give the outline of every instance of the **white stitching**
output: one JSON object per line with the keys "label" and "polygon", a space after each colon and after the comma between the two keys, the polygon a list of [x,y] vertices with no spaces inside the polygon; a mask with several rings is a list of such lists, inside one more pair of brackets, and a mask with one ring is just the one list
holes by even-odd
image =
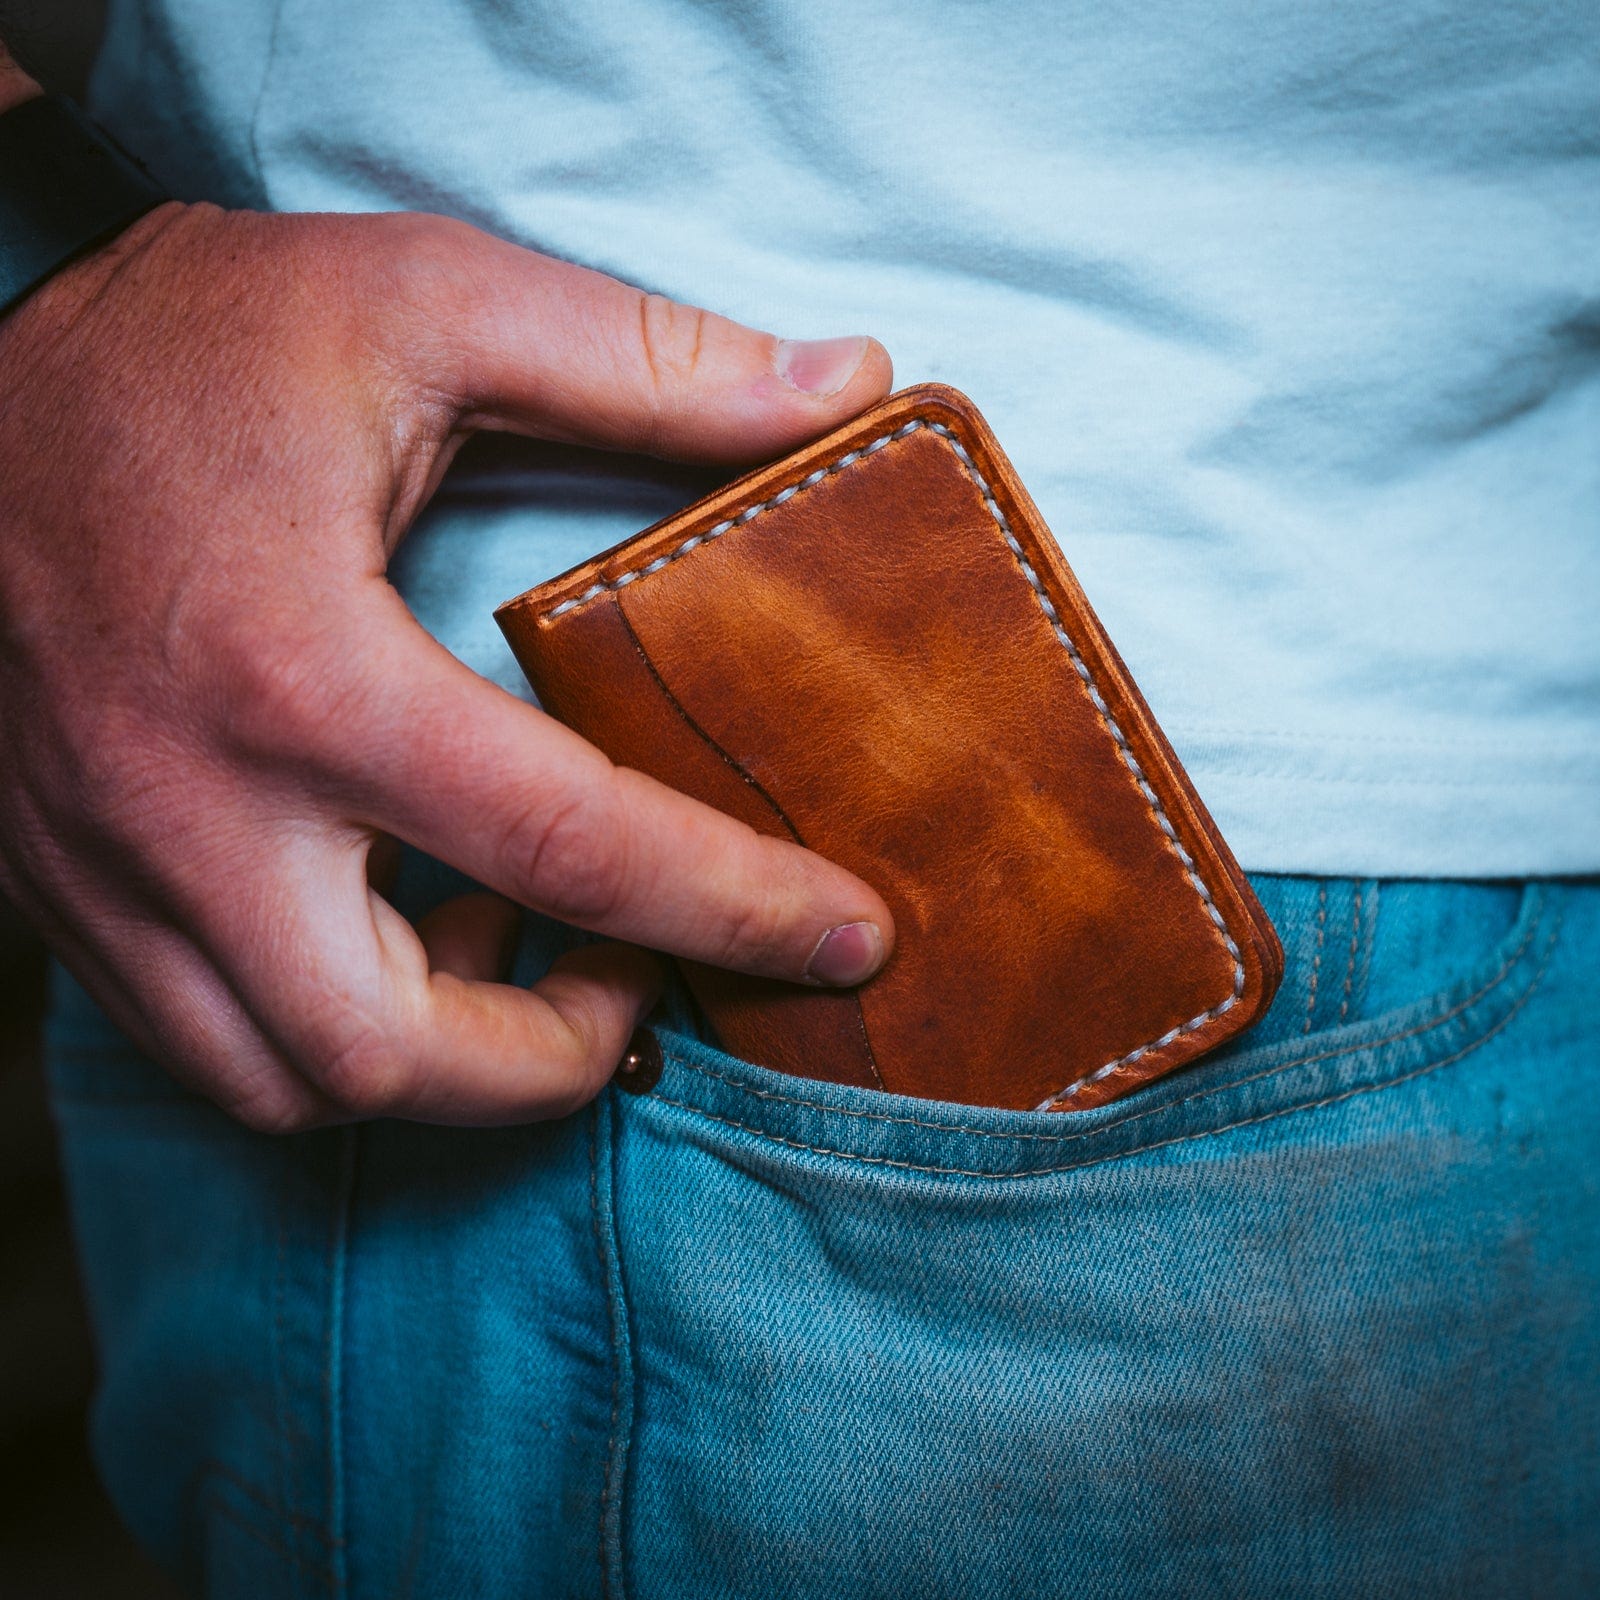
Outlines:
{"label": "white stitching", "polygon": [[1247,979],[1241,953],[1191,855],[1187,852],[1124,734],[1099,690],[1092,673],[1059,619],[1059,614],[1016,537],[987,480],[953,431],[942,423],[915,418],[815,471],[773,496],[688,539],[667,554],[609,580],[602,580],[545,613],[541,620],[551,621],[650,573],[655,573],[704,545],[895,441],[925,428],[945,439],[967,472],[1040,605],[1053,632],[1065,650],[1096,711],[1148,805],[1169,848],[1177,855],[1209,918],[1218,931],[1234,966],[1231,992],[1222,1001],[1162,1035],[1069,1084],[1034,1108],[1043,1111],[1055,1108],[1081,1090],[1223,1016],[1241,1000]]}
{"label": "white stitching", "polygon": [[[1116,1161],[1338,1103],[1364,1093],[1384,1091],[1465,1059],[1505,1030],[1538,991],[1553,956],[1560,929],[1559,921],[1545,948],[1542,959],[1529,984],[1504,1015],[1476,1039],[1451,1054],[1390,1078],[1353,1085],[1319,1099],[1276,1107],[1253,1116],[1076,1161],[1002,1171],[940,1166],[817,1145],[779,1135],[772,1131],[653,1091],[650,1098],[694,1115],[790,1148],[853,1162],[933,1175],[1000,1181],[1058,1175]],[[1360,1055],[1394,1041],[1380,1041],[1305,1059],[1311,1060]],[[1104,1133],[1122,1124],[1111,1123],[1091,1132]]]}
{"label": "white stitching", "polygon": [[927,427],[953,440],[948,430],[941,425],[915,419],[898,429],[879,437],[864,447],[848,453],[827,467],[816,470],[764,501],[752,504],[734,517],[686,540],[663,557],[657,558],[641,569],[634,569],[613,579],[599,581],[545,613],[541,620],[550,621],[585,605],[604,594],[614,592],[639,577],[656,571],[688,555],[695,549],[754,519],[760,513],[779,505],[896,440]]}

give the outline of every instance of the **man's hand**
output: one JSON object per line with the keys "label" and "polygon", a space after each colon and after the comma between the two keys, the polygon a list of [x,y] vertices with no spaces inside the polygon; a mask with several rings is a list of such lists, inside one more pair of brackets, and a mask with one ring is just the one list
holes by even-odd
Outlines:
{"label": "man's hand", "polygon": [[[563,1113],[598,1091],[659,987],[657,959],[631,944],[600,944],[568,955],[531,993],[492,981],[519,902],[609,936],[757,974],[853,983],[878,966],[893,934],[887,907],[853,875],[612,764],[572,732],[474,676],[423,631],[384,578],[388,559],[465,436],[484,427],[710,462],[769,458],[857,413],[889,388],[889,359],[865,338],[794,346],[434,217],[257,216],[172,204],[55,278],[0,325],[0,881],[109,1012],[143,1047],[254,1128],[281,1130],[376,1113],[474,1124]],[[368,885],[368,855],[383,833],[412,842],[499,892],[456,900],[414,930]]]}

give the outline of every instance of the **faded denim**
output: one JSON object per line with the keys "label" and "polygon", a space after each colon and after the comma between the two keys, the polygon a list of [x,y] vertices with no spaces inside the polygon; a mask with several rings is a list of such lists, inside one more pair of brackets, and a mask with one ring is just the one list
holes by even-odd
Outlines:
{"label": "faded denim", "polygon": [[[251,1135],[168,1083],[63,983],[52,1030],[55,1093],[104,1365],[95,1447],[116,1501],[142,1538],[194,1586],[237,1597],[787,1597],[1589,1595],[1600,1589],[1600,887],[1255,878],[1289,955],[1287,980],[1268,1020],[1237,1045],[1112,1107],[1054,1117],[973,1110],[776,1077],[696,1041],[680,1003],[660,1084],[643,1098],[608,1090],[592,1108],[554,1125],[474,1133],[386,1123],[278,1140]],[[530,918],[520,975],[533,976],[566,935]],[[446,892],[444,876],[413,864],[411,909]]]}

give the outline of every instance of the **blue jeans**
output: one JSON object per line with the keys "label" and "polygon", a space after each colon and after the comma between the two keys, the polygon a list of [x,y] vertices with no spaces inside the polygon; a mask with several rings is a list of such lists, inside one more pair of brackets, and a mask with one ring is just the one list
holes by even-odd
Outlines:
{"label": "blue jeans", "polygon": [[[991,1112],[777,1077],[665,1028],[666,1071],[648,1096],[607,1091],[592,1108],[556,1124],[476,1133],[385,1123],[276,1140],[245,1133],[140,1060],[67,984],[53,1025],[54,1085],[104,1369],[94,1437],[114,1499],[142,1538],[194,1586],[236,1596],[785,1597],[1594,1595],[1600,1576],[1600,887],[1257,878],[1255,885],[1285,939],[1289,972],[1269,1019],[1237,1045],[1106,1109],[1060,1116]],[[523,975],[548,961],[561,933],[530,918]],[[411,910],[449,887],[413,870]]]}

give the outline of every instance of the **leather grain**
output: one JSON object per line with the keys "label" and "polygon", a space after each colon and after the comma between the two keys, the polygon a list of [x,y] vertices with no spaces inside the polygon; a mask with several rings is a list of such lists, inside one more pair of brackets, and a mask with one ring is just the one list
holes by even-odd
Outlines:
{"label": "leather grain", "polygon": [[930,1098],[1021,1109],[1084,1109],[1116,1098],[1235,1036],[1265,1011],[1283,971],[1273,929],[977,408],[954,390],[930,385],[904,391],[841,430],[505,605],[496,615],[543,705],[609,754],[772,834],[793,838],[854,871],[881,892],[896,917],[897,948],[884,970],[856,992],[832,993],[685,965],[687,980],[729,1050],[774,1070]]}

